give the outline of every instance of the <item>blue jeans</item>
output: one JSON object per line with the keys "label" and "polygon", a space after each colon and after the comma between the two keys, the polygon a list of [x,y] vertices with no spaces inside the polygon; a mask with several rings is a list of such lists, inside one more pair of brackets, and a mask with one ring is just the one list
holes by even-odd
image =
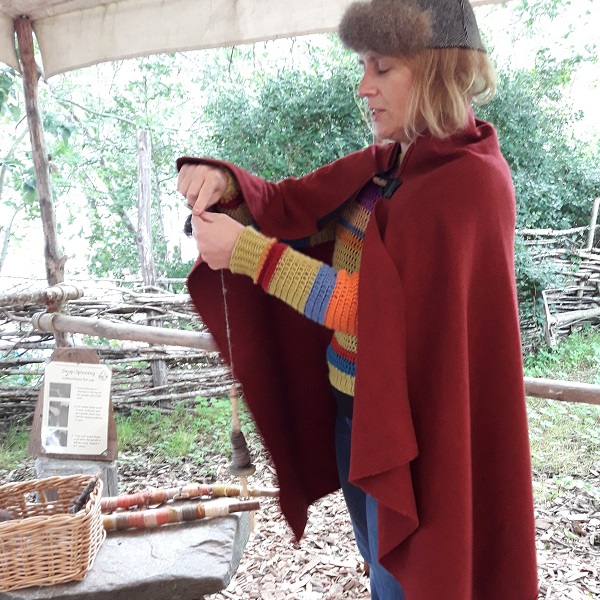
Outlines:
{"label": "blue jeans", "polygon": [[370,567],[370,583],[372,600],[405,600],[401,586],[391,573],[382,567],[377,559],[378,535],[377,504],[375,499],[358,488],[348,482],[350,458],[352,419],[348,417],[338,414],[335,427],[335,439],[338,470],[342,489],[351,519],[357,545],[362,556]]}

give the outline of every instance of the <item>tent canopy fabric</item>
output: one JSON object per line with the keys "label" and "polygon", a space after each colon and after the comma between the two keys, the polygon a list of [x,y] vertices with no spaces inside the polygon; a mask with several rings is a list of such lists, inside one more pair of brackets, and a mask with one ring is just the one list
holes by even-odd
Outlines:
{"label": "tent canopy fabric", "polygon": [[[18,70],[19,66],[15,46],[14,20],[25,17],[31,21],[40,50],[43,70],[45,77],[102,62],[164,52],[172,52],[242,44],[258,41],[299,35],[334,31],[345,9],[353,0],[305,0],[298,2],[286,0],[0,0],[0,61]],[[473,5],[498,3],[504,0],[471,0]]]}

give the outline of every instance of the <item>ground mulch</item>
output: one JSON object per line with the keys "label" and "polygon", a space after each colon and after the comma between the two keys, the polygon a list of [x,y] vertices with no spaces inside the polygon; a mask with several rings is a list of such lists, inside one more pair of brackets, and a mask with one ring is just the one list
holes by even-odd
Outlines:
{"label": "ground mulch", "polygon": [[[316,503],[310,510],[306,535],[297,544],[279,511],[276,499],[262,499],[261,510],[254,515],[254,527],[238,569],[227,588],[220,593],[210,596],[205,600],[314,600],[369,599],[368,578],[353,540],[351,525],[340,493],[335,493]],[[600,472],[592,472],[583,477],[552,479],[535,474],[537,545],[540,588],[540,600],[579,600],[600,599]],[[207,469],[186,459],[176,462],[135,454],[121,454],[119,460],[119,481],[121,492],[131,492],[150,487],[173,486],[193,482],[235,482],[227,470],[227,459],[222,456],[207,457],[211,476],[206,475]],[[259,449],[255,454],[256,472],[250,481],[251,485],[274,486],[275,474],[266,454]],[[33,466],[29,463],[13,471],[0,470],[0,483],[33,478]]]}

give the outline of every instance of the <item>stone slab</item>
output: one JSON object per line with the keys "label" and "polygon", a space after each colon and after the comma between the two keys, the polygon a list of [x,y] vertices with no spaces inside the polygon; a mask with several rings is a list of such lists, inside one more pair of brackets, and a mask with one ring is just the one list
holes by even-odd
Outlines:
{"label": "stone slab", "polygon": [[95,563],[83,581],[44,587],[35,587],[0,593],[1,600],[202,600],[204,595],[214,594],[226,588],[237,569],[249,534],[249,513],[244,512],[192,522],[167,525],[153,529],[109,532],[96,557]]}
{"label": "stone slab", "polygon": [[119,494],[118,485],[118,466],[117,461],[99,461],[62,458],[39,457],[35,461],[35,467],[36,477],[40,479],[55,476],[65,476],[77,474],[81,474],[93,476],[100,472],[103,482],[103,496],[115,496]]}

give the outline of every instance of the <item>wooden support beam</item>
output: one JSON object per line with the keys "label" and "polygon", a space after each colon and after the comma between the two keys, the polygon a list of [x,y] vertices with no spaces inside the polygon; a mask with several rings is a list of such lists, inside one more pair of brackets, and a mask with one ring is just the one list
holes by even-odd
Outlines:
{"label": "wooden support beam", "polygon": [[64,266],[66,259],[59,247],[55,213],[50,183],[48,153],[46,147],[37,91],[40,72],[35,60],[32,24],[26,16],[15,19],[15,28],[17,35],[25,99],[36,181],[36,186],[40,208],[45,241],[44,247],[46,263],[46,272],[49,285],[55,285],[64,281]]}
{"label": "wooden support beam", "polygon": [[577,382],[572,382],[539,378],[524,377],[526,396],[580,403],[587,403],[600,405],[600,385],[595,385]]}
{"label": "wooden support beam", "polygon": [[[46,274],[49,286],[53,286],[64,281],[64,267],[67,258],[61,251],[59,246],[55,212],[50,182],[48,155],[45,142],[41,113],[38,100],[38,81],[41,73],[35,60],[32,23],[28,18],[24,16],[15,19],[14,24],[17,37],[23,84],[28,125],[32,149],[37,191],[44,236],[44,247]],[[56,347],[64,347],[69,346],[67,338],[64,334],[55,334]]]}
{"label": "wooden support beam", "polygon": [[98,319],[68,316],[58,313],[37,313],[31,318],[34,329],[45,332],[79,333],[103,338],[145,342],[150,344],[180,346],[200,349],[213,352],[217,350],[216,344],[210,334],[131,324],[118,323],[104,319]]}
{"label": "wooden support beam", "polygon": [[596,198],[593,203],[592,213],[590,221],[590,224],[587,241],[585,249],[588,251],[592,250],[594,246],[594,240],[600,206],[600,198]]}
{"label": "wooden support beam", "polygon": [[151,180],[151,169],[152,165],[151,150],[151,139],[150,130],[142,129],[137,132],[136,144],[138,159],[138,228],[136,240],[143,282],[146,287],[156,287],[157,283],[156,269],[154,259],[151,226],[151,207],[152,203]]}
{"label": "wooden support beam", "polygon": [[51,306],[61,304],[69,300],[75,300],[80,299],[83,295],[83,290],[75,286],[62,284],[42,290],[12,293],[4,294],[0,294],[0,307],[10,307],[32,305],[30,304]]}

